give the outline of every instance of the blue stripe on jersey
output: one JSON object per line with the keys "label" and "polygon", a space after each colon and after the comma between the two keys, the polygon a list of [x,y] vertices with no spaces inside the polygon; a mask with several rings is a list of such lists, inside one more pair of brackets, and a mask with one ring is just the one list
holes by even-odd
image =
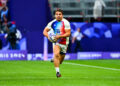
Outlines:
{"label": "blue stripe on jersey", "polygon": [[51,27],[53,28],[54,32],[56,35],[59,34],[60,34],[60,28],[63,26],[61,21],[59,22],[60,21],[56,21],[54,22],[53,22]]}

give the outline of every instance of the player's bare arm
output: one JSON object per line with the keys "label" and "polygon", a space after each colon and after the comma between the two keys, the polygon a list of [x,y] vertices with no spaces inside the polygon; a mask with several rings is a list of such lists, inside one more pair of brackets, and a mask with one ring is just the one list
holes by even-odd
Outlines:
{"label": "player's bare arm", "polygon": [[67,37],[69,37],[71,33],[71,29],[66,29],[65,31],[66,33],[62,35],[56,35],[56,37],[57,39]]}
{"label": "player's bare arm", "polygon": [[[45,36],[49,39],[47,40],[51,40],[49,38],[48,32],[51,30],[49,28],[45,28],[43,32],[44,36]],[[55,38],[54,41],[57,41],[57,38]]]}
{"label": "player's bare arm", "polygon": [[47,28],[45,28],[43,32],[44,36],[46,36],[48,39],[48,32],[51,30]]}

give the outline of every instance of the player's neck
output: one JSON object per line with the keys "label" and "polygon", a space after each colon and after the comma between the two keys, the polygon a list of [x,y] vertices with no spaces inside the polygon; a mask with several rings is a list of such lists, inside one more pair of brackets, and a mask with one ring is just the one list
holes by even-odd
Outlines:
{"label": "player's neck", "polygon": [[58,21],[59,22],[60,22],[64,19],[63,18],[60,20],[55,19]]}

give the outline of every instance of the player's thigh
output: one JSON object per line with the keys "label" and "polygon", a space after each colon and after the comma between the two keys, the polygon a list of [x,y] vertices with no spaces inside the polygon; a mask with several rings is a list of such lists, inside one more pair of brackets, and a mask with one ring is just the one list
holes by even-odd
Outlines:
{"label": "player's thigh", "polygon": [[60,52],[60,46],[58,45],[53,45],[53,53],[55,54],[59,54]]}

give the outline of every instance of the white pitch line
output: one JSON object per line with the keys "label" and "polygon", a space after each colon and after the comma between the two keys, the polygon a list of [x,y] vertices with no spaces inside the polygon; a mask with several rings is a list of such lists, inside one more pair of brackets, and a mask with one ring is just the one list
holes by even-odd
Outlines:
{"label": "white pitch line", "polygon": [[[33,79],[39,79],[37,80],[42,79],[57,79],[57,77],[55,76],[43,77],[37,77],[39,78],[35,77],[31,77],[30,76],[26,77],[18,77],[20,78],[12,77],[3,77],[1,78],[0,76],[0,80],[3,81],[7,79],[8,80],[13,80],[14,79],[15,80],[24,79],[28,80]],[[71,77],[60,77],[63,79],[71,79]]]}
{"label": "white pitch line", "polygon": [[120,71],[120,69],[110,68],[98,66],[87,65],[74,63],[64,62],[64,64],[76,65],[81,66],[89,67],[96,68],[105,69],[109,70],[113,70]]}

